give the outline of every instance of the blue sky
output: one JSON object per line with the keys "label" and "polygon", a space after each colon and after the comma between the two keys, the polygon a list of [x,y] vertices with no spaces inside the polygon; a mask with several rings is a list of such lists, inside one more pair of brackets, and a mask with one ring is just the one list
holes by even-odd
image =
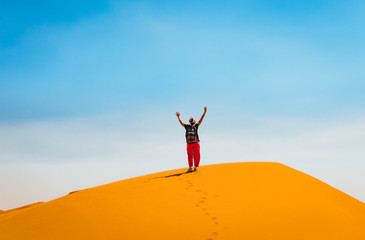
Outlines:
{"label": "blue sky", "polygon": [[49,200],[79,188],[84,188],[143,174],[186,166],[184,134],[174,115],[176,111],[180,111],[184,122],[192,115],[199,119],[204,106],[208,106],[208,113],[200,132],[202,143],[203,164],[239,161],[278,161],[310,174],[360,199],[365,200],[363,169],[365,120],[365,72],[363,67],[365,60],[365,4],[361,1],[268,1],[251,0],[243,1],[0,1],[0,176],[0,192],[8,193],[6,198],[0,199],[0,210],[14,207],[34,201]]}
{"label": "blue sky", "polygon": [[364,59],[364,18],[361,13],[365,5],[360,1],[252,1],[84,1],[55,3],[51,1],[13,1],[2,5],[1,11],[0,60],[0,121],[26,121],[32,119],[53,118],[111,111],[124,111],[131,108],[145,108],[151,103],[153,107],[165,105],[186,107],[193,104],[208,105],[221,111],[230,107],[236,111],[257,114],[320,116],[351,111],[364,111],[364,73],[362,66]]}

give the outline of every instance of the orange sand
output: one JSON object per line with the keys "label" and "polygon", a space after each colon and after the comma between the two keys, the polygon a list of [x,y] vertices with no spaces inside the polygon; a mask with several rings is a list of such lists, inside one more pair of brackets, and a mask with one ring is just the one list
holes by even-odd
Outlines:
{"label": "orange sand", "polygon": [[12,209],[6,211],[0,210],[0,214],[3,213],[8,213],[16,211],[27,208],[43,203],[44,202],[38,202],[36,203],[35,203],[24,206]]}
{"label": "orange sand", "polygon": [[95,239],[99,240],[180,239],[215,240],[222,239],[233,240],[238,239],[297,240],[322,239],[365,240],[365,204],[334,188],[310,176],[281,164],[280,163],[235,163],[201,166],[198,172],[178,175],[187,169],[181,169],[158,173],[116,182],[76,192],[55,200],[5,212],[0,215],[0,239],[5,240],[27,239],[48,240]]}

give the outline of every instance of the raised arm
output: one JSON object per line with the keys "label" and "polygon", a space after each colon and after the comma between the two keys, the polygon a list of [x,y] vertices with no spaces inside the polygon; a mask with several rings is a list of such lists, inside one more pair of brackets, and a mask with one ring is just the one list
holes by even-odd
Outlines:
{"label": "raised arm", "polygon": [[202,116],[198,122],[197,124],[200,126],[204,118],[207,111],[207,107],[205,105],[204,110],[204,112]]}
{"label": "raised arm", "polygon": [[176,116],[177,116],[180,123],[184,128],[185,126],[185,124],[181,121],[180,117],[180,113],[178,112],[176,112]]}

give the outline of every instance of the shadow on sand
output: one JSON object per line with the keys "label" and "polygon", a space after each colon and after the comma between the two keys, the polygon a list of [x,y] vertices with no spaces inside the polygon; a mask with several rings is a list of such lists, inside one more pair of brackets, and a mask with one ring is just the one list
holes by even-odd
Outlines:
{"label": "shadow on sand", "polygon": [[189,174],[194,172],[182,172],[180,173],[169,175],[163,176],[152,178],[150,179],[164,178],[175,177],[180,176],[184,174]]}

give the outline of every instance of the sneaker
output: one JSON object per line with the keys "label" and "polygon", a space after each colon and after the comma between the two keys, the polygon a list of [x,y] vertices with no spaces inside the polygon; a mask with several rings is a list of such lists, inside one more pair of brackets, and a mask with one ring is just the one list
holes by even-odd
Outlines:
{"label": "sneaker", "polygon": [[194,171],[197,171],[197,167],[194,167]]}
{"label": "sneaker", "polygon": [[187,171],[188,173],[193,171],[191,167],[189,167],[189,169]]}

